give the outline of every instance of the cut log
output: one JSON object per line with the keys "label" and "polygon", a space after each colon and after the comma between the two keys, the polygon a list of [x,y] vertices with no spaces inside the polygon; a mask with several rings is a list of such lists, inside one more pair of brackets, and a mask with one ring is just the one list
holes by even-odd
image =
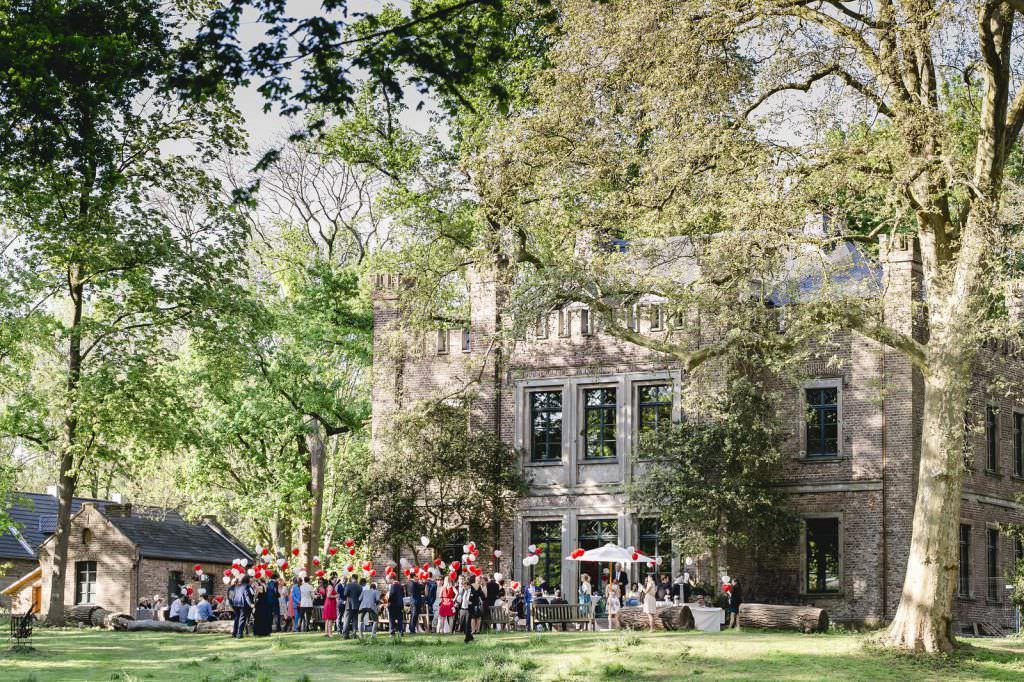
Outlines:
{"label": "cut log", "polygon": [[170,621],[142,620],[121,620],[118,625],[122,625],[124,630],[129,632],[140,631],[179,632],[185,633],[194,631],[194,627],[189,625]]}
{"label": "cut log", "polygon": [[93,626],[92,619],[93,612],[102,610],[101,607],[94,605],[78,605],[68,609],[65,613],[65,620],[70,624],[76,624],[86,626]]}
{"label": "cut log", "polygon": [[[694,620],[688,605],[659,606],[655,615],[655,630],[663,631],[690,630],[694,628]],[[644,613],[642,607],[626,607],[619,610],[619,622],[621,627],[631,629],[649,629],[648,615]]]}
{"label": "cut log", "polygon": [[196,623],[196,632],[215,633],[221,633],[230,634],[235,625],[234,621],[226,620],[212,620],[206,623]]}
{"label": "cut log", "polygon": [[92,614],[92,621],[95,626],[110,629],[116,629],[114,624],[118,621],[130,621],[135,619],[130,614],[124,613],[114,613],[105,611],[101,609]]}
{"label": "cut log", "polygon": [[742,603],[739,608],[738,625],[744,627],[795,630],[807,633],[814,632],[824,632],[828,630],[829,620],[827,613],[823,609],[808,606],[774,605],[750,603]]}

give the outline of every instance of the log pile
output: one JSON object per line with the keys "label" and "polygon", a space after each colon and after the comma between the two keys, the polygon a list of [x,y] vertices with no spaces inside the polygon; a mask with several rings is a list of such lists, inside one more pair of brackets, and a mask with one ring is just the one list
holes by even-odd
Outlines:
{"label": "log pile", "polygon": [[[688,605],[671,605],[657,608],[654,621],[655,630],[662,631],[690,630],[694,628],[694,618]],[[642,607],[625,607],[620,610],[618,615],[620,626],[624,628],[635,629],[649,629],[648,615],[644,613]]]}
{"label": "log pile", "polygon": [[738,624],[742,628],[746,627],[776,629],[796,630],[807,633],[816,632],[824,632],[828,630],[829,620],[828,615],[823,609],[807,606],[774,605],[750,603],[742,603],[739,608]]}

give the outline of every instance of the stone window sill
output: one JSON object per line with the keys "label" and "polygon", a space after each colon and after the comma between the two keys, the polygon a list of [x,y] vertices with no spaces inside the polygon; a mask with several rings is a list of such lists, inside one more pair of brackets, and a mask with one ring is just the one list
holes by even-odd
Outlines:
{"label": "stone window sill", "polygon": [[977,601],[976,597],[972,595],[966,595],[958,593],[954,595],[955,599],[960,601],[971,602]]}
{"label": "stone window sill", "polygon": [[550,461],[526,462],[524,466],[531,467],[555,467],[564,465],[563,461],[560,460],[556,461]]}
{"label": "stone window sill", "polygon": [[985,469],[984,471],[985,475],[994,478],[1001,479],[1005,476],[997,470]]}
{"label": "stone window sill", "polygon": [[619,462],[618,458],[593,458],[589,459],[583,458],[585,459],[580,460],[579,464],[584,465],[596,464],[600,465],[609,464],[618,464]]}
{"label": "stone window sill", "polygon": [[801,463],[808,464],[831,463],[841,462],[849,458],[842,454],[834,456],[796,456],[792,458]]}

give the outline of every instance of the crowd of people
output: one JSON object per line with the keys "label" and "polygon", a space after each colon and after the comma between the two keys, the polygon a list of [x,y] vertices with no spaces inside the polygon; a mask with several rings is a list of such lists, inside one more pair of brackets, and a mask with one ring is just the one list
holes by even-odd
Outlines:
{"label": "crowd of people", "polygon": [[[379,582],[372,578],[351,576],[346,579],[333,572],[322,577],[254,578],[246,574],[230,581],[226,596],[213,599],[201,590],[196,598],[186,589],[168,606],[167,619],[191,625],[212,620],[233,620],[232,635],[238,639],[250,632],[256,636],[267,636],[274,632],[306,632],[322,628],[325,637],[375,637],[383,621],[392,638],[423,631],[441,634],[462,633],[466,642],[472,641],[481,628],[485,609],[502,605],[514,619],[531,629],[531,607],[538,604],[569,604],[558,588],[551,589],[541,577],[528,586],[508,581],[499,574],[463,575],[458,578],[436,572],[410,576],[404,584],[394,572]],[[602,599],[611,629],[620,628],[619,613],[624,606],[641,606],[653,631],[658,606],[668,603],[706,605],[704,594],[694,596],[695,586],[687,573],[670,582],[669,575],[648,575],[642,583],[630,582],[628,572],[620,565],[602,590],[595,591],[591,576],[583,572],[578,589],[579,614],[593,617]],[[730,626],[735,627],[742,594],[739,578],[732,578],[722,589]],[[158,596],[150,606],[159,611],[162,601]]]}

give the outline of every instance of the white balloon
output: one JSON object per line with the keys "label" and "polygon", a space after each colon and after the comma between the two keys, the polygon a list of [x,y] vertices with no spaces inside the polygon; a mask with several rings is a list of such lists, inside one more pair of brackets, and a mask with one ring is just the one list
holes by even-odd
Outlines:
{"label": "white balloon", "polygon": [[400,558],[400,563],[403,568],[406,568],[410,565],[408,560],[404,557]]}
{"label": "white balloon", "polygon": [[199,591],[199,595],[205,595],[207,594],[207,590],[204,588],[200,588]]}
{"label": "white balloon", "polygon": [[466,545],[463,545],[463,550],[464,554],[467,553],[469,553],[470,549],[469,545],[468,544],[464,544]]}
{"label": "white balloon", "polygon": [[524,567],[528,567],[532,565],[531,559],[533,555],[529,555],[525,557],[524,557],[522,561],[522,563]]}
{"label": "white balloon", "polygon": [[723,584],[726,584],[732,581],[729,575],[723,575],[721,579]]}
{"label": "white balloon", "polygon": [[494,553],[495,558],[499,558],[502,556],[502,552],[500,549],[496,549],[495,548]]}
{"label": "white balloon", "polygon": [[184,595],[187,594],[188,590],[187,587],[183,586],[181,589],[180,593]]}
{"label": "white balloon", "polygon": [[250,577],[254,577],[255,575],[255,570],[251,568],[249,569],[248,569],[247,573]]}
{"label": "white balloon", "polygon": [[664,559],[660,556],[658,556],[657,558],[656,556],[656,561],[657,565],[661,565],[663,560]]}
{"label": "white balloon", "polygon": [[222,582],[226,585],[230,584],[231,581],[229,577],[225,576],[222,578]]}
{"label": "white balloon", "polygon": [[531,544],[530,546],[529,544],[528,550],[530,554],[534,554],[536,551],[536,546],[535,544]]}
{"label": "white balloon", "polygon": [[239,577],[242,573],[243,572],[236,568],[232,568],[232,573],[235,577]]}
{"label": "white balloon", "polygon": [[286,561],[284,558],[279,558],[275,561],[278,566],[279,567],[283,565]]}
{"label": "white balloon", "polygon": [[686,557],[685,560],[685,565],[690,566],[693,564],[693,559],[690,557]]}
{"label": "white balloon", "polygon": [[500,582],[503,578],[502,574],[500,573],[495,573],[494,575],[494,579],[496,582]]}
{"label": "white balloon", "polygon": [[244,557],[241,561],[241,565],[244,567],[248,566],[248,559],[244,559]]}
{"label": "white balloon", "polygon": [[428,537],[426,536],[421,536],[420,541],[421,545],[424,547],[428,547],[430,542]]}

